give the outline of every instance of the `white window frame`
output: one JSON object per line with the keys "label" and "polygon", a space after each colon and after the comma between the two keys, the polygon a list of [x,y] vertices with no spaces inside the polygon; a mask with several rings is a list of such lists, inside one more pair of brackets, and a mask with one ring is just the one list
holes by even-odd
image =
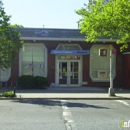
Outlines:
{"label": "white window frame", "polygon": [[[109,48],[110,46],[111,45],[107,45],[99,44],[98,45],[96,44],[92,46],[90,50],[90,64],[89,75],[92,81],[95,82],[109,82],[110,80],[110,78],[94,78],[92,75],[92,67],[91,69],[92,63],[91,59],[92,57],[92,53],[91,52],[94,46],[95,47],[96,46]],[[113,71],[114,69],[113,74],[113,80],[116,76],[116,54],[114,58],[114,62],[113,69],[114,67]],[[104,72],[105,74],[105,72],[109,75],[110,75],[109,71],[111,70],[106,70],[100,69],[96,71],[98,72],[96,73],[100,72]],[[110,60],[110,59],[108,56],[107,58]],[[113,45],[112,48],[114,49]],[[109,50],[109,49],[108,48],[108,50]],[[105,57],[104,56],[104,58],[105,58]]]}
{"label": "white window frame", "polygon": [[[47,74],[48,70],[47,72],[48,68],[47,69],[48,64],[47,57],[48,51],[46,47],[43,43],[24,43],[23,46],[26,45],[42,45],[45,51],[45,58],[44,56],[45,60],[45,65],[44,63],[45,67],[45,72],[43,76],[43,77],[47,77]],[[21,54],[23,47],[20,49],[19,56],[19,76],[22,76],[22,68],[21,63],[22,65],[22,59]]]}
{"label": "white window frame", "polygon": [[[83,57],[84,56],[80,55],[79,69],[79,84],[77,86],[81,86],[83,81]],[[59,54],[58,54],[56,55],[55,56],[55,69],[56,67],[55,72],[55,82],[58,83],[59,81],[58,72],[59,74],[58,70],[59,68],[58,67],[59,63],[58,65],[59,61],[68,61],[66,60],[59,60],[58,57]],[[62,46],[78,46],[80,50],[82,50],[81,46],[78,44],[61,44],[63,43],[59,44],[56,48],[57,51],[59,47]],[[75,86],[77,85],[69,85],[71,86]],[[67,54],[62,54],[65,55]],[[60,85],[63,86],[65,85]]]}
{"label": "white window frame", "polygon": [[56,48],[56,50],[58,50],[60,46],[78,46],[80,50],[82,50],[81,46],[78,44],[59,44]]}

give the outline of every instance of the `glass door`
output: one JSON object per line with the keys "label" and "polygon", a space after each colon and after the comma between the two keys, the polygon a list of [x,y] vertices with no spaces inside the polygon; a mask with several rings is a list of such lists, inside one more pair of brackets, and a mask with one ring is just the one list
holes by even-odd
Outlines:
{"label": "glass door", "polygon": [[67,85],[67,74],[68,72],[67,69],[68,71],[67,66],[67,62],[59,62],[59,84],[63,85]]}
{"label": "glass door", "polygon": [[69,74],[70,81],[70,85],[78,85],[79,83],[79,62],[74,61],[76,62],[71,62],[71,60],[69,66],[70,64],[70,76]]}
{"label": "glass door", "polygon": [[79,66],[79,61],[59,61],[58,66],[58,81],[59,85],[66,86],[76,86],[74,85],[78,86],[79,84],[80,79],[78,78],[80,78],[79,75],[79,69],[80,71]]}

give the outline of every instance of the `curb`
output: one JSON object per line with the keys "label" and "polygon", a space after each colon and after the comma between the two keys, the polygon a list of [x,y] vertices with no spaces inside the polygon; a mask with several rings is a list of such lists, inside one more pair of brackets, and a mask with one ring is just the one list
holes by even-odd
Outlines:
{"label": "curb", "polygon": [[35,99],[33,100],[38,99],[47,99],[45,100],[50,99],[51,100],[52,98],[52,100],[56,99],[59,100],[63,99],[70,100],[130,100],[130,98],[126,97],[103,97],[105,98],[101,97],[86,97],[84,98],[80,97],[82,98],[78,97],[74,98],[75,97],[70,98],[72,97],[68,98],[70,97],[60,97],[62,98],[58,97],[49,97],[51,98],[47,97],[24,97],[26,98],[22,97],[0,97],[0,100],[18,100],[31,99]]}

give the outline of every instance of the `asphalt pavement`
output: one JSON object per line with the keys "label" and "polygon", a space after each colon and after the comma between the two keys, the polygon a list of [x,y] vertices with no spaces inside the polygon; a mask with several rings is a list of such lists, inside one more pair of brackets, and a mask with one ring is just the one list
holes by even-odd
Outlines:
{"label": "asphalt pavement", "polygon": [[[0,103],[0,126],[1,130],[130,130],[129,119],[130,121],[130,100],[70,100],[48,99],[26,99],[22,98],[24,99],[8,100],[1,100]],[[126,127],[125,129],[126,125],[127,123],[127,129]]]}

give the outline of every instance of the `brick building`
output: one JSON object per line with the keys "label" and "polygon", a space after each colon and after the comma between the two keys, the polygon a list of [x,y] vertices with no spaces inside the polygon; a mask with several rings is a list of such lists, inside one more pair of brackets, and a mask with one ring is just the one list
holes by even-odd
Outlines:
{"label": "brick building", "polygon": [[16,30],[21,33],[21,38],[24,42],[23,48],[20,51],[15,62],[10,69],[1,72],[0,78],[3,83],[10,82],[14,85],[16,84],[19,76],[24,75],[42,76],[47,77],[50,83],[54,83],[54,82],[58,83],[61,87],[64,86],[80,86],[84,85],[89,86],[100,86],[105,87],[103,86],[109,87],[110,63],[110,58],[99,57],[99,49],[103,47],[107,48],[108,56],[110,51],[110,43],[113,48],[117,50],[117,55],[113,54],[112,58],[113,68],[113,78],[115,87],[122,87],[124,79],[123,78],[123,55],[120,53],[119,48],[115,43],[115,41],[110,41],[109,39],[105,38],[98,39],[97,44],[89,43],[85,43],[85,36],[80,33],[78,29],[59,29],[37,28],[17,28]]}

